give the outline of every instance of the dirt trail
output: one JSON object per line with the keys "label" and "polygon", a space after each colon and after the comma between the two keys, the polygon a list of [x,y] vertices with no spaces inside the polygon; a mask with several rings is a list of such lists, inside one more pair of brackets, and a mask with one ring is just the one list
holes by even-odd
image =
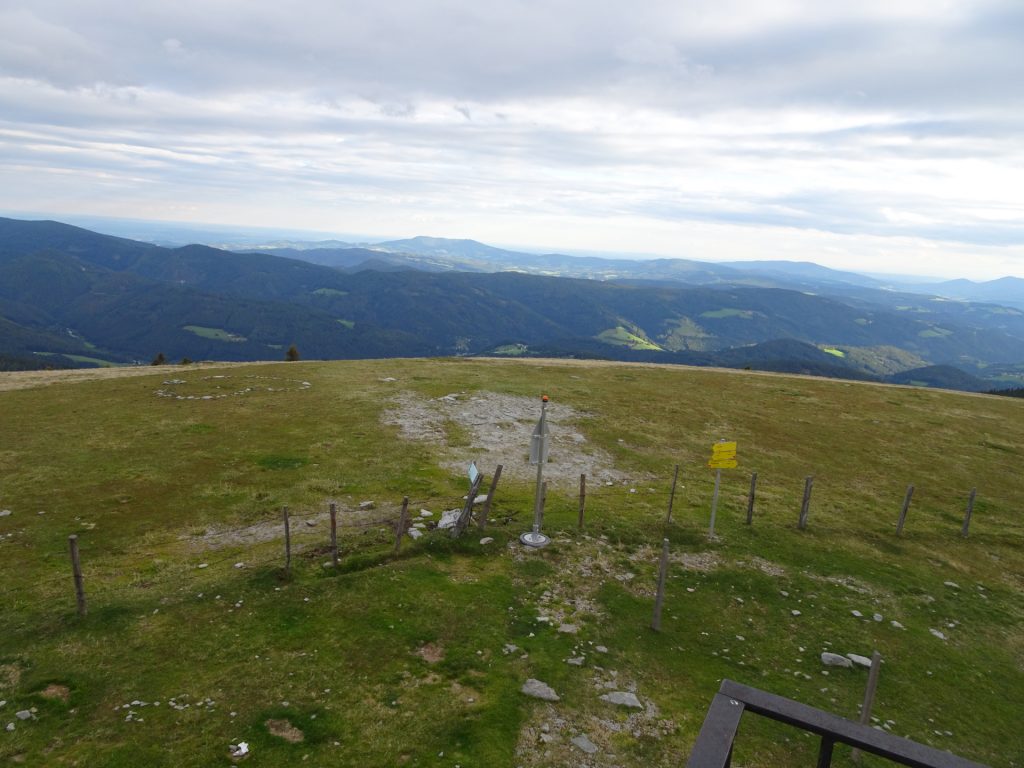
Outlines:
{"label": "dirt trail", "polygon": [[[463,473],[471,460],[476,462],[482,472],[491,473],[498,464],[503,464],[503,475],[518,480],[529,480],[536,476],[536,468],[528,463],[531,434],[540,416],[540,403],[534,398],[514,396],[490,392],[455,393],[434,399],[427,399],[407,391],[396,395],[382,417],[385,423],[400,427],[403,437],[446,447],[441,466]],[[553,403],[548,406],[547,417],[551,438],[549,461],[545,468],[545,478],[553,485],[569,487],[578,483],[580,474],[587,474],[588,482],[622,482],[628,477],[615,468],[611,457],[602,450],[590,445],[578,425],[587,417],[566,405]],[[468,434],[469,445],[450,445],[454,441],[450,424]]]}

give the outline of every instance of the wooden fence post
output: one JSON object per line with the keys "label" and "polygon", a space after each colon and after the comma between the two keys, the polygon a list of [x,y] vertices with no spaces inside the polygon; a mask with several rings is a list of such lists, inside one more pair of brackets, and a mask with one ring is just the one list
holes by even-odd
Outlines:
{"label": "wooden fence post", "polygon": [[478,524],[480,530],[484,530],[490,513],[492,500],[503,469],[503,465],[499,464],[496,469],[490,485],[488,493],[481,512]]}
{"label": "wooden fence post", "polygon": [[450,538],[457,538],[461,536],[469,524],[475,499],[483,480],[483,473],[477,475],[469,491],[463,508],[451,529]]}
{"label": "wooden fence post", "polygon": [[675,467],[673,480],[670,493],[666,523],[672,523],[672,517],[674,498],[676,490],[679,471],[679,467],[678,463]]}
{"label": "wooden fence post", "polygon": [[402,537],[406,531],[409,501],[409,496],[404,495],[399,519],[396,526],[396,536],[393,553],[397,555],[400,549]]}
{"label": "wooden fence post", "polygon": [[914,485],[908,485],[903,505],[898,520],[896,532],[896,536],[900,536],[904,527],[909,508],[914,491]]}
{"label": "wooden fence post", "polygon": [[976,488],[972,488],[970,492],[962,529],[961,534],[964,538],[968,537],[970,524],[973,513],[973,511],[976,495]]}
{"label": "wooden fence post", "polygon": [[585,505],[586,499],[586,474],[580,474],[579,497],[578,522],[578,530],[582,530],[584,526]]}
{"label": "wooden fence post", "polygon": [[756,488],[758,475],[755,471],[751,476],[750,491],[749,489],[746,523],[748,525],[752,525],[752,521],[755,501]]}
{"label": "wooden fence post", "polygon": [[805,483],[804,492],[798,524],[799,530],[805,530],[807,525],[807,521],[809,514],[809,508],[813,483],[813,476],[806,476]]}
{"label": "wooden fence post", "polygon": [[[864,725],[868,725],[879,678],[881,658],[879,652],[875,650],[872,656],[870,669],[863,702],[861,709],[859,720],[860,724]],[[859,763],[860,759],[860,750],[855,748],[851,753],[851,757],[853,761]]]}
{"label": "wooden fence post", "polygon": [[285,552],[286,556],[285,569],[286,574],[290,576],[291,549],[290,542],[290,524],[288,506],[283,506],[282,511],[284,524],[285,540]]}
{"label": "wooden fence post", "polygon": [[77,611],[80,616],[85,616],[87,613],[86,599],[84,591],[84,583],[80,560],[77,535],[69,535],[69,539],[70,556],[73,573],[77,605]]}
{"label": "wooden fence post", "polygon": [[664,537],[660,562],[656,596],[653,617],[651,626],[654,631],[661,632],[661,619],[667,574],[669,551],[669,539]]}
{"label": "wooden fence post", "polygon": [[332,563],[334,568],[338,568],[337,522],[337,504],[331,501],[330,505],[331,541]]}

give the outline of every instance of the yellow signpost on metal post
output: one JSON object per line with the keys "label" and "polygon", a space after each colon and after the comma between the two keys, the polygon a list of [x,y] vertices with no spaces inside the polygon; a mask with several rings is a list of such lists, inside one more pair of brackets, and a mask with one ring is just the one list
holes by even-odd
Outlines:
{"label": "yellow signpost on metal post", "polygon": [[714,491],[712,502],[709,532],[709,538],[714,538],[714,530],[721,475],[721,470],[735,468],[739,465],[736,457],[737,451],[737,442],[720,441],[712,445],[712,456],[708,463],[708,467],[716,470]]}

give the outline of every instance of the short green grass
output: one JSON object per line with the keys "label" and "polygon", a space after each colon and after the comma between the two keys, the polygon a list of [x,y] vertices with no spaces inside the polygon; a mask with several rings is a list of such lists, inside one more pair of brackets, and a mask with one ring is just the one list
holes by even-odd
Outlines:
{"label": "short green grass", "polygon": [[[0,509],[0,588],[0,726],[0,760],[34,765],[153,766],[229,765],[228,744],[247,741],[250,765],[466,766],[569,765],[575,733],[588,731],[601,746],[600,765],[681,766],[722,678],[729,678],[855,718],[867,673],[820,666],[821,651],[881,653],[885,660],[874,712],[892,731],[994,766],[1021,766],[1024,753],[1024,526],[1019,509],[1019,458],[1024,439],[1024,402],[1006,398],[713,370],[548,361],[393,360],[244,366],[223,370],[224,376],[280,378],[283,386],[205,402],[156,397],[163,374],[0,392]],[[393,534],[386,526],[352,527],[362,500],[375,500],[374,521],[393,517],[405,495],[414,514],[459,506],[467,484],[460,471],[442,469],[445,447],[404,440],[379,415],[399,390],[425,397],[485,391],[534,397],[541,391],[587,415],[574,425],[630,479],[625,483],[589,484],[585,530],[577,531],[576,481],[551,464],[545,529],[555,541],[539,553],[523,553],[515,538],[528,527],[533,487],[507,479],[498,488],[486,546],[476,531],[457,541],[433,532],[392,556]],[[740,732],[734,764],[757,767],[813,765],[817,741],[748,716]],[[622,714],[597,699],[596,683],[611,672],[659,711],[633,730]],[[704,467],[718,438],[737,440],[740,469],[724,471],[714,542],[706,537],[713,474]],[[673,555],[661,634],[649,631],[658,547],[667,536]],[[90,614],[76,617],[67,551],[67,536],[79,535]],[[517,692],[527,677],[542,678],[563,697],[552,709]],[[339,503],[341,568],[329,568],[327,501]],[[816,476],[808,528],[795,527],[805,475]],[[292,512],[292,572],[284,573],[280,507]],[[286,719],[305,734],[303,743],[291,744],[267,731],[273,719]],[[917,486],[903,537],[895,537],[896,518],[908,483]],[[978,488],[971,536],[959,536],[967,492]],[[759,473],[754,525],[744,525],[750,471]],[[578,635],[563,634],[537,617],[561,614],[580,625]],[[672,524],[665,523],[672,468],[681,465]],[[40,695],[54,683],[70,690],[67,703]],[[473,435],[450,422],[450,441],[464,446]],[[544,722],[553,724],[551,746],[535,738]],[[22,723],[12,713],[34,707],[36,718]],[[834,765],[851,766],[848,751],[839,749]],[[313,384],[303,391],[286,385],[297,378]],[[581,669],[564,660],[583,653]]]}

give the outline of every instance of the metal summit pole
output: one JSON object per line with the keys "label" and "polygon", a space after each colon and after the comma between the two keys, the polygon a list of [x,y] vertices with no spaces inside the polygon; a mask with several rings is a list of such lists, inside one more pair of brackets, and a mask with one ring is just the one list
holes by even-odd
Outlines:
{"label": "metal summit pole", "polygon": [[532,530],[521,535],[520,540],[524,545],[535,547],[542,547],[549,543],[550,539],[539,531],[542,523],[543,501],[543,469],[548,457],[550,438],[546,420],[546,407],[549,399],[547,395],[543,395],[541,417],[533,432],[531,439],[530,462],[537,465],[537,469],[534,512],[534,519]]}

